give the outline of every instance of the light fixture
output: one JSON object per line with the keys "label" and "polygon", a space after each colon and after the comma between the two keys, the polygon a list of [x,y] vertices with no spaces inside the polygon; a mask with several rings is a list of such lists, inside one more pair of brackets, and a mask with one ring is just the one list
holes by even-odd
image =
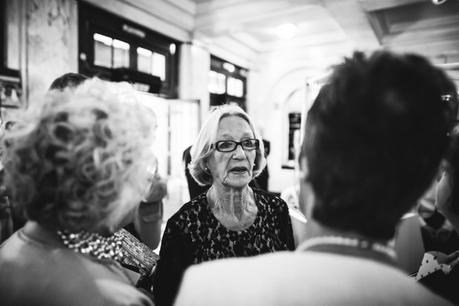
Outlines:
{"label": "light fixture", "polygon": [[223,68],[229,72],[232,73],[235,71],[235,66],[229,63],[225,62],[223,64]]}
{"label": "light fixture", "polygon": [[176,51],[176,45],[173,43],[172,42],[169,46],[169,48],[170,54],[174,55]]}
{"label": "light fixture", "polygon": [[277,35],[280,39],[289,39],[294,37],[296,33],[297,29],[297,26],[291,23],[285,23],[280,25],[275,28],[275,31]]}

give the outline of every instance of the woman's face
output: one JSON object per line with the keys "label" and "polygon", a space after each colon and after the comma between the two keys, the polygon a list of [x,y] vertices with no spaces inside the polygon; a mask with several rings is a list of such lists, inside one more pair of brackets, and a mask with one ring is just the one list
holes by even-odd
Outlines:
{"label": "woman's face", "polygon": [[[219,185],[224,187],[241,188],[247,186],[252,179],[253,175],[253,168],[256,155],[256,150],[244,150],[241,145],[237,145],[235,150],[231,152],[220,152],[215,149],[207,162],[207,166],[213,179],[213,185]],[[229,116],[220,120],[217,132],[216,141],[229,140],[237,142],[254,138],[254,134],[247,121],[237,116]]]}

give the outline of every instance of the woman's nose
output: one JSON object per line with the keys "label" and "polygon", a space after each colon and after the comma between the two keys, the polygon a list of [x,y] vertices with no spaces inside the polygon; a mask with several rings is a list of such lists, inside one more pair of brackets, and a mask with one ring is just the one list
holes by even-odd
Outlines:
{"label": "woman's nose", "polygon": [[245,158],[246,154],[244,148],[243,150],[242,145],[237,145],[235,149],[232,153],[233,153],[233,158],[236,159]]}

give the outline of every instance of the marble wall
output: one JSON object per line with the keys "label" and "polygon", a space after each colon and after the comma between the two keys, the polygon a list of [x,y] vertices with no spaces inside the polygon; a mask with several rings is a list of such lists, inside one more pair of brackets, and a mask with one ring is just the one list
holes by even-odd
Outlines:
{"label": "marble wall", "polygon": [[28,0],[24,1],[26,20],[24,24],[25,44],[25,69],[27,89],[29,97],[42,94],[48,89],[52,81],[57,77],[65,73],[78,71],[77,5],[76,0]]}

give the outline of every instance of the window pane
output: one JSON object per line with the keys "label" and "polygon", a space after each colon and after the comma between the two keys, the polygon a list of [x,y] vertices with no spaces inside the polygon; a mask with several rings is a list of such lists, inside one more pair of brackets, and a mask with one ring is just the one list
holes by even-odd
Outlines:
{"label": "window pane", "polygon": [[217,89],[219,94],[222,94],[226,92],[226,76],[224,74],[218,73],[217,74],[217,83],[218,89]]}
{"label": "window pane", "polygon": [[243,95],[243,82],[242,80],[230,77],[228,79],[228,92],[226,92],[230,95],[238,97],[242,97]]}
{"label": "window pane", "polygon": [[137,49],[137,64],[138,70],[146,73],[151,74],[152,72],[152,53],[150,50],[139,47]]}
{"label": "window pane", "polygon": [[214,71],[209,71],[209,80],[208,89],[210,93],[221,94],[225,93],[226,89],[225,82],[225,75],[218,73]]}
{"label": "window pane", "polygon": [[111,68],[111,52],[112,38],[96,33],[93,35],[94,43],[94,65],[96,65]]}
{"label": "window pane", "polygon": [[118,40],[114,39],[113,42],[114,53],[113,68],[124,67],[129,67],[129,52],[130,46],[128,43]]}
{"label": "window pane", "polygon": [[166,58],[164,55],[157,53],[154,52],[153,55],[153,65],[152,74],[159,77],[163,81],[165,80],[166,72]]}

